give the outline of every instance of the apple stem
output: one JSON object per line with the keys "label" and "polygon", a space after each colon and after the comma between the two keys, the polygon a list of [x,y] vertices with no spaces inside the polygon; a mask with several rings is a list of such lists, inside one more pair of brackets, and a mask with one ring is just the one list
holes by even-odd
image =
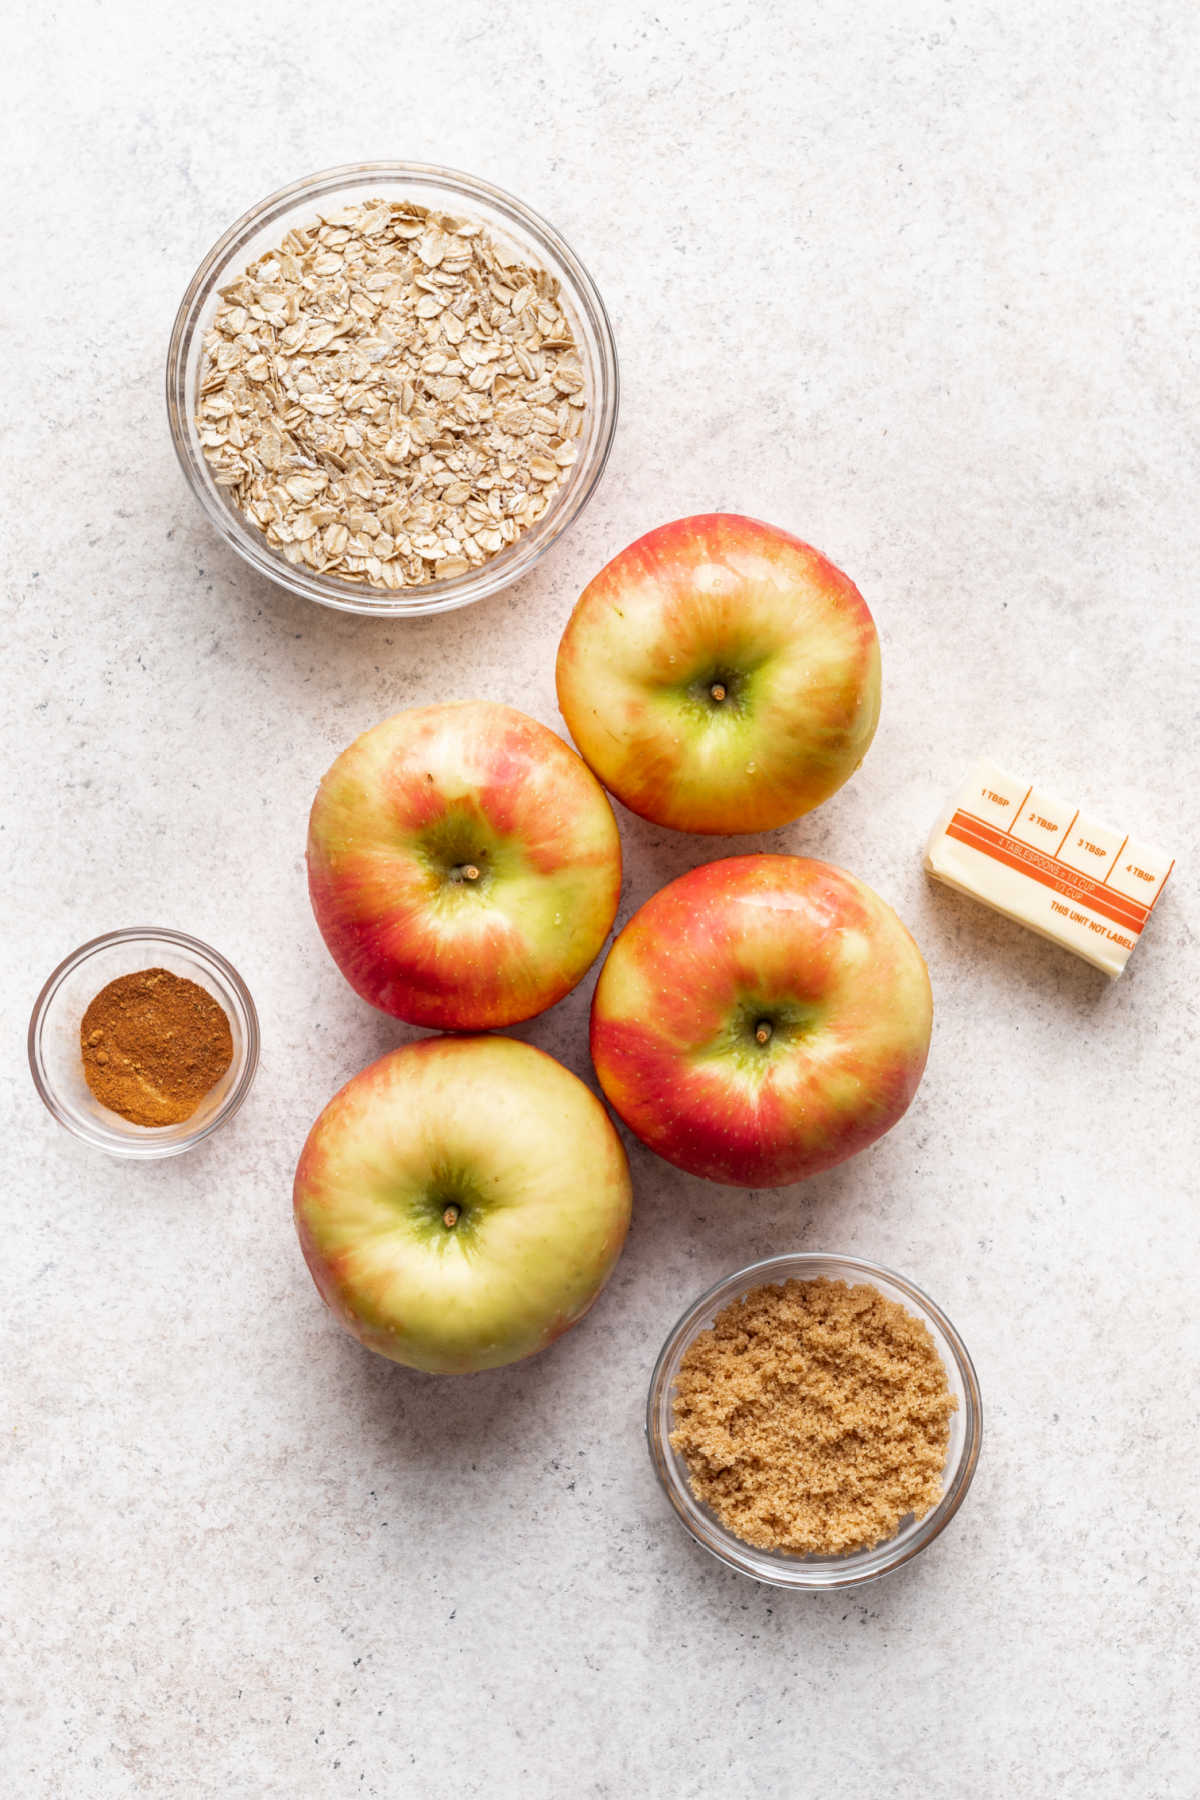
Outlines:
{"label": "apple stem", "polygon": [[771,1039],[773,1029],[769,1021],[763,1020],[757,1024],[754,1035],[757,1043],[764,1045]]}
{"label": "apple stem", "polygon": [[450,1230],[457,1224],[460,1214],[460,1207],[455,1204],[450,1204],[445,1209],[442,1216],[445,1227]]}
{"label": "apple stem", "polygon": [[723,702],[727,696],[727,689],[724,683],[718,682],[714,682],[710,688],[710,694],[713,700],[717,702]]}
{"label": "apple stem", "polygon": [[473,882],[479,879],[480,871],[476,865],[472,864],[468,864],[463,867],[462,872],[464,879],[469,882]]}

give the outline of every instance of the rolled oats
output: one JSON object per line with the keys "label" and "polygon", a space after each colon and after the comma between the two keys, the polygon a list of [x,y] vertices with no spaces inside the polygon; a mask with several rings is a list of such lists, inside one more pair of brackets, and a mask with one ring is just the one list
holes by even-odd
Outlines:
{"label": "rolled oats", "polygon": [[298,228],[221,290],[216,316],[205,338],[196,417],[201,445],[217,483],[288,562],[392,591],[466,573],[509,546],[545,512],[576,460],[586,405],[585,378],[570,323],[561,307],[557,280],[546,271],[506,260],[485,227],[404,202],[374,201],[330,210],[306,228]]}

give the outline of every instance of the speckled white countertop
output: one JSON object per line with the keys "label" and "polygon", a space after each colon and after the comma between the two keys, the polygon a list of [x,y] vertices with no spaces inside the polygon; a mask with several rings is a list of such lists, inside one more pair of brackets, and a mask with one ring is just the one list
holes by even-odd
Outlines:
{"label": "speckled white countertop", "polygon": [[[1196,674],[1195,13],[1190,2],[794,5],[787,0],[530,4],[167,6],[21,3],[8,30],[10,180],[5,211],[5,1012],[5,1656],[2,1790],[33,1797],[717,1800],[1192,1798],[1197,1788],[1196,1106]],[[580,1329],[528,1365],[460,1381],[420,1378],[357,1349],[322,1312],[291,1234],[289,1176],[308,1124],[337,1084],[404,1033],[354,1000],[317,940],[301,874],[306,812],[318,774],[355,732],[405,703],[473,694],[512,702],[557,726],[555,643],[580,585],[631,537],[675,515],[738,508],[798,530],[852,574],[875,611],[885,647],[884,719],[862,773],[814,818],[763,843],[829,856],[877,885],[911,926],[930,963],[938,1014],[929,1072],[909,1117],[872,1153],[801,1189],[746,1195],[687,1180],[635,1149],[636,1224],[611,1289]],[[625,396],[610,472],[581,525],[521,588],[465,614],[392,624],[321,613],[252,578],[215,539],[178,475],[165,428],[161,370],[174,307],[201,253],[246,205],[299,174],[362,155],[434,159],[492,177],[553,219],[591,268],[614,316]],[[907,1271],[945,1306],[975,1354],[987,1405],[983,1459],[965,1509],[924,1559],[852,1597],[783,1596],[726,1573],[683,1536],[657,1490],[640,1435],[645,1381],[666,1328],[695,1292],[743,1260],[797,1247],[851,1250]],[[265,1038],[258,1085],[233,1127],[186,1159],[134,1168],[88,1153],[40,1109],[22,1059],[23,1020],[49,967],[90,934],[144,920],[181,926],[227,952],[257,995]],[[981,748],[1175,849],[1180,867],[1119,984],[922,877],[925,829]],[[622,816],[629,871],[623,910],[723,846],[659,833]],[[588,984],[525,1033],[585,1075]]]}

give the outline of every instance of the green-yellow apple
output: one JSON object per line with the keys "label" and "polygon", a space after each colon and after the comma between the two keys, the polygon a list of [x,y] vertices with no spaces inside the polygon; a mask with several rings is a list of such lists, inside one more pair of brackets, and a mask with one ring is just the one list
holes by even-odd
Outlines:
{"label": "green-yellow apple", "polygon": [[873,738],[880,707],[880,648],[870,611],[854,584],[815,549],[783,530],[739,515],[709,514],[679,520],[652,531],[621,552],[587,585],[574,610],[557,653],[559,707],[583,756],[607,787],[632,811],[654,822],[687,831],[724,834],[774,829],[813,809],[835,792],[859,766]]}
{"label": "green-yellow apple", "polygon": [[466,1373],[511,1362],[544,1348],[582,1316],[601,1290],[621,1251],[631,1214],[631,1188],[626,1154],[604,1108],[584,1084],[545,1053],[513,1039],[483,1036],[427,1039],[391,1052],[355,1076],[327,1105],[310,1132],[295,1175],[294,1206],[301,1247],[318,1289],[342,1325],[369,1348],[410,1367],[438,1373]]}
{"label": "green-yellow apple", "polygon": [[924,1069],[931,1032],[932,1002],[926,966],[911,936],[892,909],[862,881],[833,865],[798,857],[757,855],[726,859],[692,870],[654,895],[619,934],[601,971],[592,1008],[591,1046],[595,1069],[611,1105],[639,1138],[666,1160],[698,1176],[746,1187],[776,1186],[805,1179],[860,1151],[895,1124],[912,1100]]}
{"label": "green-yellow apple", "polygon": [[311,813],[308,837],[309,888],[316,920],[330,952],[353,988],[372,1005],[416,1025],[457,1030],[489,1029],[527,1019],[561,999],[584,975],[611,929],[620,893],[621,857],[616,822],[604,791],[575,752],[546,727],[508,706],[464,701],[403,711],[363,734],[340,755],[322,779]]}

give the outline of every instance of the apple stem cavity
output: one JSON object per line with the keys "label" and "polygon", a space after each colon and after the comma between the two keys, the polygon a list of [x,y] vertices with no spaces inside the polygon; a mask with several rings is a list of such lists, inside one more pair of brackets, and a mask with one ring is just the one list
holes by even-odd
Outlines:
{"label": "apple stem cavity", "polygon": [[461,1209],[458,1205],[453,1203],[446,1206],[442,1216],[443,1225],[448,1229],[453,1229],[459,1220]]}
{"label": "apple stem cavity", "polygon": [[754,1034],[756,1042],[761,1045],[768,1044],[773,1034],[773,1028],[770,1022],[766,1020],[760,1020],[756,1026]]}

